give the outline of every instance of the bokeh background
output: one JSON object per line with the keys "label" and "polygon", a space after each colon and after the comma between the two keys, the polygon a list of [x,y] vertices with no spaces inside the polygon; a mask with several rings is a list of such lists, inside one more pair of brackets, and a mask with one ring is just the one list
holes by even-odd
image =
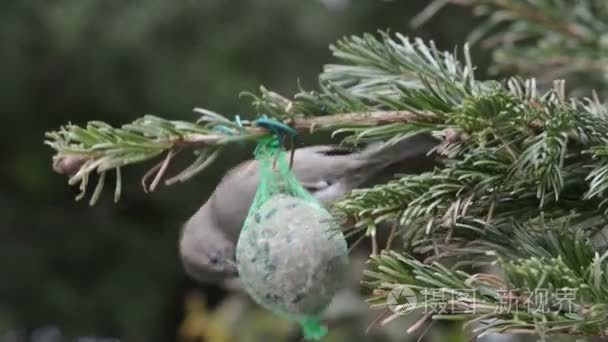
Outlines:
{"label": "bokeh background", "polygon": [[[385,29],[434,40],[440,48],[451,49],[461,44],[477,22],[467,8],[447,7],[420,29],[410,29],[409,22],[428,2],[424,0],[381,1],[377,0],[251,0],[247,1],[193,0],[3,0],[0,4],[0,118],[2,130],[0,185],[0,341],[175,341],[290,340],[291,329],[259,310],[253,309],[236,325],[216,317],[245,313],[223,289],[196,284],[185,276],[178,258],[177,243],[180,226],[203,203],[221,175],[231,165],[249,156],[250,149],[238,146],[207,171],[191,181],[145,194],[138,183],[147,165],[126,169],[122,202],[114,204],[107,193],[95,207],[73,201],[78,189],[68,187],[67,179],[51,171],[52,150],[43,144],[44,133],[67,123],[82,124],[90,120],[101,120],[117,126],[147,113],[171,119],[196,120],[193,107],[203,107],[229,115],[252,115],[247,99],[237,97],[242,90],[255,90],[261,85],[287,95],[297,90],[298,82],[308,89],[314,88],[322,65],[332,61],[328,45],[342,36]],[[473,53],[482,75],[490,52],[473,48]],[[405,323],[391,322],[397,336],[405,340]],[[447,327],[452,340],[458,340],[458,329]],[[350,328],[359,332],[366,328],[357,323]],[[235,331],[246,332],[233,337]]]}

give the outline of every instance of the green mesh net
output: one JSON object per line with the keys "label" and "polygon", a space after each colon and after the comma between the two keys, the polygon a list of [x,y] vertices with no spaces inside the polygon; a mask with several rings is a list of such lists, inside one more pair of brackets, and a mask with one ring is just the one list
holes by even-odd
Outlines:
{"label": "green mesh net", "polygon": [[342,233],[335,228],[335,223],[330,214],[313,196],[302,187],[290,169],[287,153],[282,149],[276,137],[262,140],[255,151],[255,158],[259,162],[260,174],[260,183],[237,244],[236,257],[239,274],[247,292],[255,301],[280,316],[301,323],[305,338],[317,340],[323,337],[328,329],[320,324],[319,315],[329,304],[334,295],[344,284],[347,268],[347,245]]}

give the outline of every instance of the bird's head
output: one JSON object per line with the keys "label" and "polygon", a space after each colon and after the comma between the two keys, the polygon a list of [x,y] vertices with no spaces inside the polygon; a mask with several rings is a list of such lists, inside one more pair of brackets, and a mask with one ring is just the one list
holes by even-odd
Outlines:
{"label": "bird's head", "polygon": [[237,276],[238,272],[235,262],[235,248],[233,243],[225,237],[221,231],[204,227],[187,224],[181,237],[179,247],[182,263],[186,272],[192,277],[201,282],[212,283],[231,277]]}

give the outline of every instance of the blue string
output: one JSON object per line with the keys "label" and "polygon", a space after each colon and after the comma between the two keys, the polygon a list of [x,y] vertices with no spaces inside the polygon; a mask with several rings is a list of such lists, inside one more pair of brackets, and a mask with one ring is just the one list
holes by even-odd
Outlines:
{"label": "blue string", "polygon": [[284,145],[285,137],[289,134],[293,139],[298,133],[291,127],[276,120],[268,118],[267,115],[262,115],[260,118],[252,122],[253,125],[258,126],[265,128],[269,130],[273,133],[273,138],[265,142],[265,144],[269,144],[270,147],[274,149]]}
{"label": "blue string", "polygon": [[291,127],[276,120],[268,118],[265,114],[261,117],[253,122],[255,125],[263,127],[268,129],[278,136],[282,137],[286,135],[296,136],[297,132]]}
{"label": "blue string", "polygon": [[[218,125],[213,127],[213,130],[219,132],[224,133],[228,135],[234,135],[236,134],[234,128],[224,125]],[[238,127],[242,132],[243,126],[243,125],[239,115],[235,115],[235,120]]]}
{"label": "blue string", "polygon": [[[285,136],[289,135],[293,137],[297,135],[297,132],[290,126],[273,119],[267,117],[267,115],[262,115],[262,117],[252,122],[253,125],[262,127],[267,129],[271,131],[275,138],[271,140],[273,144],[283,145],[285,140]],[[235,128],[224,125],[218,125],[213,127],[213,130],[230,135],[235,135]],[[242,132],[243,125],[239,115],[235,115],[235,121],[237,125]]]}
{"label": "blue string", "polygon": [[222,125],[218,125],[213,128],[214,132],[215,131],[227,134],[228,135],[234,135],[234,131],[230,128],[228,126]]}

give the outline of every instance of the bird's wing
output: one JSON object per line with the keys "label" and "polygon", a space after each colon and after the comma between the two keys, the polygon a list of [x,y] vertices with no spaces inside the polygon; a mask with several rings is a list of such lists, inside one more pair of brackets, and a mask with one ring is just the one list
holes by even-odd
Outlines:
{"label": "bird's wing", "polygon": [[304,151],[330,156],[347,155],[352,154],[357,152],[353,149],[345,146],[335,145],[318,145],[314,146],[311,146],[298,149],[298,151]]}

